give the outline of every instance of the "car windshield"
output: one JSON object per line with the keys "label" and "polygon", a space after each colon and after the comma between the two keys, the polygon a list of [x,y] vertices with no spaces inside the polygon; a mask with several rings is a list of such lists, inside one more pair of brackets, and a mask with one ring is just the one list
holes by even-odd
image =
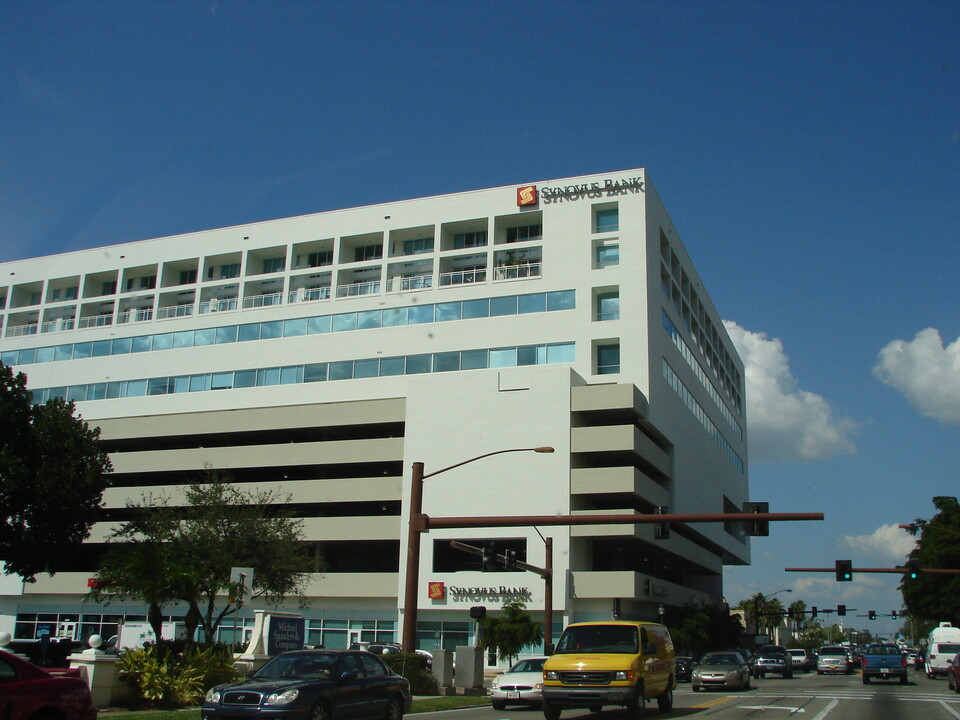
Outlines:
{"label": "car windshield", "polygon": [[701,665],[739,665],[741,660],[734,654],[729,654],[713,653],[705,656],[701,661]]}
{"label": "car windshield", "polygon": [[514,672],[518,673],[523,672],[538,672],[542,671],[544,663],[544,659],[527,659],[516,663],[508,672]]}
{"label": "car windshield", "polygon": [[603,625],[590,625],[581,627],[570,627],[565,630],[557,646],[556,653],[560,654],[569,653],[591,652],[637,654],[639,646],[637,630],[631,626]]}
{"label": "car windshield", "polygon": [[333,677],[339,661],[340,656],[335,653],[317,653],[295,653],[279,655],[264,665],[254,676],[258,678],[282,678],[286,677],[323,679]]}
{"label": "car windshield", "polygon": [[875,645],[868,648],[867,647],[866,654],[873,655],[900,655],[903,653],[897,645]]}

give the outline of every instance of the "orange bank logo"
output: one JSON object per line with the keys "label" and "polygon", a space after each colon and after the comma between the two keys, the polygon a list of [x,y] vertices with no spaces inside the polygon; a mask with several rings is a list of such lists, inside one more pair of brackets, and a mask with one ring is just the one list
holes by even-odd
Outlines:
{"label": "orange bank logo", "polygon": [[535,185],[522,187],[517,189],[517,205],[521,207],[531,205],[536,205],[538,201],[537,189]]}
{"label": "orange bank logo", "polygon": [[445,595],[445,582],[428,582],[428,598],[437,600],[444,599]]}

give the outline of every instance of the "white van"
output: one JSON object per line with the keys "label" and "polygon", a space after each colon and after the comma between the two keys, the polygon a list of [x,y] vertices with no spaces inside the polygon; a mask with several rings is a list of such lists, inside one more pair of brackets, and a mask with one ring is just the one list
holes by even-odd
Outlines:
{"label": "white van", "polygon": [[925,666],[927,677],[932,678],[936,675],[946,675],[950,660],[960,653],[960,628],[955,627],[949,622],[941,622],[938,627],[934,628],[928,636]]}

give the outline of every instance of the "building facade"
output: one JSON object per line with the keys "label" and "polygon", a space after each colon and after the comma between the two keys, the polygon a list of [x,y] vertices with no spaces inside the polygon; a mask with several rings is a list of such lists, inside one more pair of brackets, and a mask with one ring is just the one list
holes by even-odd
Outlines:
{"label": "building facade", "polygon": [[[0,628],[26,640],[44,633],[109,635],[121,618],[142,620],[145,609],[132,602],[99,607],[84,597],[106,539],[128,503],[162,493],[174,503],[206,467],[227,471],[237,482],[287,494],[301,516],[314,565],[306,611],[308,642],[339,648],[354,640],[400,640],[411,465],[423,461],[426,474],[494,450],[550,445],[554,454],[503,453],[425,480],[422,511],[431,517],[649,513],[662,505],[679,514],[739,511],[748,494],[742,363],[657,193],[642,168],[366,206],[0,264],[0,361],[26,373],[36,402],[58,395],[76,401],[78,414],[101,430],[114,467],[102,522],[95,525],[83,560],[27,585],[12,577],[0,578]],[[552,538],[554,627],[571,621],[621,616],[656,619],[659,608],[720,602],[723,565],[749,563],[749,542],[735,525],[691,524],[656,540],[654,525],[609,525],[430,530],[421,541],[417,638],[423,649],[467,644],[474,638],[470,607],[496,608],[517,597],[540,619],[544,605],[544,582],[530,571],[481,572],[478,557],[451,548],[450,540],[514,550],[521,561],[543,567],[546,537]],[[253,618],[242,614],[220,637],[241,640]]]}

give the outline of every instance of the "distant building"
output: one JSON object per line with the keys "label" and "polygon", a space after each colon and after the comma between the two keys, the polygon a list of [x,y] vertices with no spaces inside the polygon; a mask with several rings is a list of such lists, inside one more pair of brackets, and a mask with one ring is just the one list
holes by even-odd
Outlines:
{"label": "distant building", "polygon": [[[303,517],[316,572],[306,615],[308,642],[334,647],[400,638],[411,464],[422,460],[427,473],[493,450],[551,445],[555,454],[511,453],[491,457],[425,481],[424,512],[434,517],[652,512],[660,505],[681,513],[739,511],[748,494],[742,364],[696,270],[644,170],[636,169],[359,207],[0,264],[0,360],[27,374],[37,401],[64,395],[101,431],[115,468],[103,522],[95,527],[83,561],[26,585],[12,577],[0,579],[0,629],[26,639],[48,632],[112,635],[120,618],[142,620],[146,609],[134,602],[102,606],[83,599],[110,529],[122,516],[121,509],[150,491],[180,499],[179,487],[198,478],[205,466],[229,471],[237,482],[287,492]],[[721,601],[723,565],[749,563],[749,543],[734,525],[697,524],[657,541],[652,524],[431,531],[422,538],[418,638],[423,649],[464,645],[473,639],[472,605],[495,610],[517,596],[540,618],[544,602],[543,582],[531,572],[479,572],[479,558],[449,547],[451,539],[515,550],[520,560],[542,567],[545,536],[554,538],[554,623],[611,617],[615,601],[623,617],[657,618],[657,607]],[[253,625],[252,612],[221,631],[228,642]]]}

